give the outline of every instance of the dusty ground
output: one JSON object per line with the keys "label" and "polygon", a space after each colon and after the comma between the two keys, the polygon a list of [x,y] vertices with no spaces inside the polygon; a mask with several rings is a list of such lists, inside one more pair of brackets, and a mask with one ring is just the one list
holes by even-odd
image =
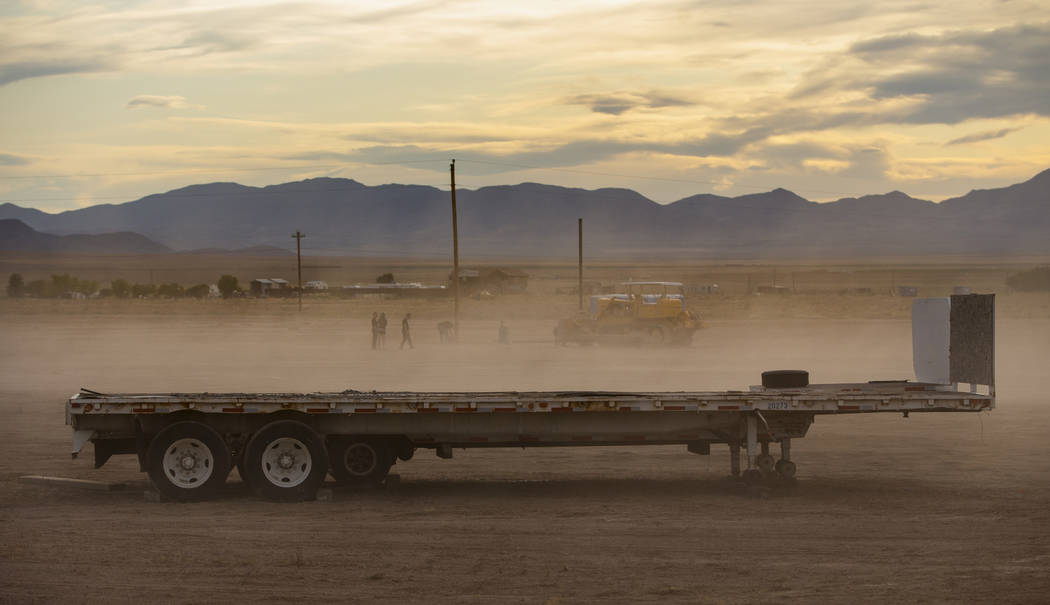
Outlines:
{"label": "dusty ground", "polygon": [[[367,350],[367,322],[333,313],[212,314],[90,307],[26,314],[8,305],[0,315],[0,588],[1,602],[201,602],[209,601],[470,602],[1045,602],[1050,590],[1050,409],[1044,384],[1050,345],[1050,319],[1001,319],[999,323],[999,408],[986,414],[821,417],[793,451],[801,475],[797,489],[762,500],[747,499],[727,486],[728,450],[717,446],[710,457],[693,456],[680,447],[456,451],[455,460],[440,460],[427,451],[393,469],[403,480],[397,489],[336,492],[335,501],[283,505],[254,500],[234,478],[227,498],[204,504],[144,503],[135,461],[120,456],[98,471],[91,468],[90,448],[75,462],[67,456],[70,432],[63,424],[63,399],[82,386],[102,391],[565,388],[640,389],[747,388],[765,368],[804,367],[819,382],[911,377],[909,324],[897,319],[712,320],[690,349],[557,348],[548,343],[551,321],[520,319],[510,323],[515,345],[496,345],[496,320],[467,321],[460,346],[441,347],[431,317],[417,322],[415,351]],[[92,493],[19,484],[23,473],[134,482],[129,492]]]}

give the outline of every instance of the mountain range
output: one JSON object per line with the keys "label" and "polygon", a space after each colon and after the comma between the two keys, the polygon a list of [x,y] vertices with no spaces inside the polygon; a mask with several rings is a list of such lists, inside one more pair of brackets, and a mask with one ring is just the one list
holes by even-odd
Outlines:
{"label": "mountain range", "polygon": [[[977,190],[939,203],[913,198],[898,191],[819,204],[784,189],[735,197],[701,194],[663,205],[627,189],[584,190],[531,183],[457,191],[461,255],[477,257],[576,257],[576,218],[584,218],[584,238],[587,256],[614,258],[678,257],[687,258],[849,257],[939,254],[1009,255],[1050,253],[1050,169],[1025,182],[999,189]],[[121,204],[105,204],[53,214],[8,203],[0,205],[0,219],[17,219],[36,230],[57,235],[135,232],[172,249],[242,248],[261,245],[295,249],[290,235],[297,230],[308,234],[302,243],[307,254],[445,256],[451,249],[450,193],[433,187],[394,184],[370,187],[350,179],[319,178],[264,187],[224,183],[195,185]]]}
{"label": "mountain range", "polygon": [[172,250],[137,233],[123,232],[96,234],[78,234],[62,236],[38,232],[18,219],[0,219],[0,251],[8,252],[57,253],[99,254],[159,254],[172,252]]}

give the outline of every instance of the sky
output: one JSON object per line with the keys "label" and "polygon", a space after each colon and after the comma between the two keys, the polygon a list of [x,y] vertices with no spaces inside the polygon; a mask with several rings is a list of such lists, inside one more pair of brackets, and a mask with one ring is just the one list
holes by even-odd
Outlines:
{"label": "sky", "polygon": [[0,200],[54,212],[103,203],[118,203],[192,184],[223,181],[259,186],[316,177],[351,178],[368,185],[403,183],[449,188],[448,160],[456,158],[457,188],[535,182],[584,188],[629,187],[662,204],[703,192],[734,196],[785,187],[815,202],[895,190],[937,201],[978,189],[1019,183],[1050,167],[1050,4],[1028,0],[932,2],[891,0],[867,3],[817,0],[613,1],[417,1],[399,2],[117,1],[11,0],[0,4]]}

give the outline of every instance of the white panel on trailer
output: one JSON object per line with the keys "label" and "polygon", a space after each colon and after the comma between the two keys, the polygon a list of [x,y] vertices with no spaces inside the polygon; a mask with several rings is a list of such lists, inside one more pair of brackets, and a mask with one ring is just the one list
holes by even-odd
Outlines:
{"label": "white panel on trailer", "polygon": [[950,318],[951,302],[950,298],[926,298],[913,300],[912,311],[913,367],[918,382],[940,384],[948,384],[950,371]]}

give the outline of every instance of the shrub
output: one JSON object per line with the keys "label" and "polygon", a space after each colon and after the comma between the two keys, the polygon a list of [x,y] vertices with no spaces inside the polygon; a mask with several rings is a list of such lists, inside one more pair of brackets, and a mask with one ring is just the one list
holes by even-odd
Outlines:
{"label": "shrub", "polygon": [[12,298],[18,298],[23,296],[25,291],[25,285],[23,277],[18,273],[14,273],[10,275],[7,288],[7,295]]}
{"label": "shrub", "polygon": [[111,281],[111,289],[114,295],[118,298],[127,298],[131,293],[131,286],[127,280],[121,279]]}
{"label": "shrub", "polygon": [[191,297],[201,299],[207,297],[209,293],[210,287],[206,284],[199,284],[189,288],[185,290],[185,295]]}
{"label": "shrub", "polygon": [[162,284],[157,287],[157,295],[164,298],[177,298],[183,296],[184,290],[182,286],[176,283],[175,282]]}
{"label": "shrub", "polygon": [[151,284],[134,284],[131,288],[131,297],[138,298],[155,295],[157,289],[155,285]]}
{"label": "shrub", "polygon": [[387,283],[395,283],[395,279],[393,274],[388,272],[381,275],[376,278],[376,283],[386,284]]}
{"label": "shrub", "polygon": [[228,299],[239,290],[238,280],[235,276],[226,274],[221,276],[217,283],[217,286],[223,298]]}

